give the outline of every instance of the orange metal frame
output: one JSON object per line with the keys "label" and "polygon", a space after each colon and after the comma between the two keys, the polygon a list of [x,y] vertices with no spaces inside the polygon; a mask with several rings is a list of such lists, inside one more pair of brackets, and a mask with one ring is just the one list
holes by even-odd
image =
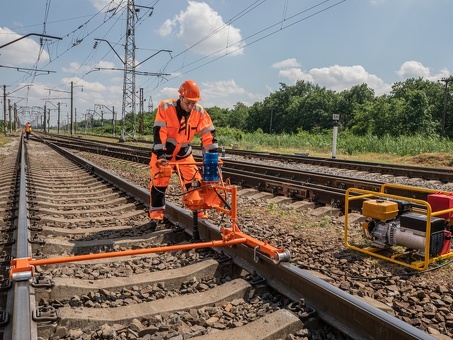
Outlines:
{"label": "orange metal frame", "polygon": [[[183,194],[183,203],[189,210],[196,211],[202,209],[214,209],[229,216],[231,221],[231,228],[220,227],[220,231],[222,235],[222,240],[217,240],[187,244],[113,252],[43,259],[33,259],[32,257],[11,259],[10,278],[15,281],[28,279],[34,276],[34,267],[40,265],[46,265],[98,259],[173,251],[205,248],[212,247],[222,247],[240,244],[244,244],[267,256],[277,264],[281,261],[288,261],[290,257],[289,251],[283,248],[276,248],[265,241],[261,241],[254,238],[241,232],[237,224],[237,186],[226,183],[223,181],[220,168],[223,163],[219,159],[219,181],[211,182],[201,182],[199,187],[187,189],[184,184],[179,169],[180,166],[202,166],[203,162],[198,162],[179,164],[175,162],[169,162],[168,165],[172,167],[178,176]],[[168,168],[161,171],[164,172],[169,173]],[[254,261],[258,261],[257,256]]]}

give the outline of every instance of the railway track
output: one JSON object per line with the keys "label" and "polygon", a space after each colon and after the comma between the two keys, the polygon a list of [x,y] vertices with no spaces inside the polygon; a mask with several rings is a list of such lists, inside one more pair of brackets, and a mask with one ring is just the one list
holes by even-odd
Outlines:
{"label": "railway track", "polygon": [[[427,334],[369,305],[286,262],[275,263],[265,256],[244,245],[215,249],[192,250],[192,215],[170,203],[167,224],[155,226],[149,223],[146,212],[147,192],[73,155],[68,160],[61,157],[64,151],[49,150],[45,145],[33,141],[25,146],[26,152],[1,166],[5,183],[11,183],[7,196],[10,203],[2,210],[6,239],[17,238],[16,244],[3,244],[3,251],[11,251],[15,259],[33,257],[34,261],[51,261],[56,258],[68,257],[68,262],[37,265],[35,279],[13,281],[14,294],[2,291],[5,315],[12,316],[3,331],[3,339],[74,338],[89,334],[92,338],[171,337],[227,338],[256,339],[257,329],[264,339],[267,331],[272,332],[267,338],[283,338],[289,335],[302,338],[311,335],[346,334],[352,338],[431,338]],[[200,235],[203,240],[215,240],[220,238],[218,227],[207,222],[200,222]],[[165,252],[147,251],[171,244],[189,248]],[[28,304],[33,313],[24,319],[23,297],[32,297]],[[96,260],[70,261],[73,257],[89,254]],[[4,277],[8,277],[7,265],[1,267]],[[111,258],[95,258],[106,253],[115,256]],[[25,285],[25,294],[15,291]],[[328,328],[315,326],[327,321]],[[129,251],[128,255],[116,256],[121,251]]]}
{"label": "railway track", "polygon": [[[448,183],[453,182],[453,171],[448,168],[438,168],[419,166],[413,166],[401,164],[390,164],[374,162],[354,161],[333,158],[311,157],[307,154],[301,153],[292,154],[261,152],[231,148],[227,149],[223,148],[223,155],[238,156],[242,157],[246,160],[262,160],[268,163],[271,161],[276,161],[293,165],[298,164],[303,164],[315,167],[324,167],[340,169],[345,171],[345,173],[356,172],[364,172],[397,177],[404,177],[427,181],[439,181],[442,183]],[[131,144],[120,144],[116,141],[108,142],[91,141],[86,139],[67,136],[45,135],[40,134],[42,137],[49,138],[55,142],[69,141],[73,145],[79,144],[87,146],[87,144],[99,150],[112,151],[128,153],[133,149],[135,155],[141,157],[148,158],[153,143],[141,141],[142,146],[138,146],[137,143]],[[194,150],[201,150],[200,147],[193,146]]]}
{"label": "railway track", "polygon": [[[275,196],[287,197],[294,200],[303,200],[313,202],[319,206],[330,205],[344,212],[345,205],[344,200],[346,189],[355,188],[378,192],[383,184],[393,180],[408,186],[417,186],[442,191],[451,191],[450,176],[453,172],[448,169],[433,169],[417,167],[389,166],[377,163],[345,162],[334,160],[317,160],[313,159],[308,163],[317,165],[307,168],[296,168],[292,166],[285,166],[284,163],[296,163],[305,161],[307,157],[298,157],[278,154],[274,155],[269,154],[270,159],[278,159],[284,157],[277,162],[262,161],[263,153],[254,153],[247,152],[247,159],[237,159],[227,153],[228,162],[222,167],[223,175],[233,183],[242,187],[254,188],[262,192],[268,192]],[[134,146],[95,142],[73,138],[51,136],[44,139],[62,147],[111,157],[148,165],[150,152],[150,148]],[[428,199],[425,191],[418,192],[401,188],[387,188],[386,193],[423,200]],[[353,201],[349,207],[353,210],[360,211],[362,201]],[[237,153],[241,155],[246,151],[231,150],[233,154]],[[325,170],[335,168],[334,172]],[[344,164],[349,164],[347,170]],[[201,159],[200,155],[195,158]]]}

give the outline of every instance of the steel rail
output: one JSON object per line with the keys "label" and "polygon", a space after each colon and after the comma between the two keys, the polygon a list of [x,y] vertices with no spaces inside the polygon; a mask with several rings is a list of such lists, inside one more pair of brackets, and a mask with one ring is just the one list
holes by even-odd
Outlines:
{"label": "steel rail", "polygon": [[[255,273],[265,278],[272,287],[294,301],[305,300],[311,308],[316,311],[320,318],[354,339],[436,339],[428,334],[374,307],[328,283],[289,263],[282,263],[276,264],[269,258],[247,246],[239,244],[231,247],[216,249],[230,256],[235,263],[251,273]],[[149,191],[121,179],[109,172],[47,141],[47,144],[62,154],[67,154],[72,160],[116,186],[149,207]],[[191,233],[193,220],[191,212],[181,208],[167,201],[166,213],[172,222],[186,227],[186,232]],[[200,237],[205,240],[220,240],[222,236],[218,226],[204,220],[198,223]]]}
{"label": "steel rail", "polygon": [[[404,176],[412,178],[421,178],[427,180],[438,180],[444,182],[453,182],[453,171],[448,168],[436,168],[420,166],[413,166],[398,164],[388,164],[371,162],[347,160],[317,157],[312,157],[307,154],[287,154],[263,152],[259,152],[247,150],[231,149],[224,149],[221,151],[231,155],[238,155],[251,158],[270,159],[290,163],[300,163],[337,168],[341,169],[363,171],[384,174],[390,174],[396,176]],[[113,142],[103,142],[89,141],[91,143],[97,143],[97,145],[107,145],[113,148],[125,148],[125,147],[139,151],[150,152],[152,147],[146,148],[128,144],[121,146]],[[58,136],[77,143],[82,141],[73,137],[63,136]],[[142,143],[153,145],[152,142],[140,141]],[[201,150],[201,147],[193,146],[194,150]],[[85,138],[84,142],[88,142]]]}
{"label": "steel rail", "polygon": [[435,339],[435,338],[395,317],[380,310],[328,283],[289,263],[281,263],[273,267],[266,258],[260,256],[258,262],[253,261],[252,250],[237,245],[235,252],[226,250],[226,254],[231,256],[236,263],[247,270],[254,270],[259,275],[265,278],[272,287],[294,301],[304,300],[306,304],[314,309],[320,318],[345,334],[354,339]]}
{"label": "steel rail", "polygon": [[[295,170],[272,166],[266,166],[235,160],[233,161],[225,162],[222,171],[233,183],[246,187],[251,187],[261,191],[271,192],[275,195],[282,195],[299,199],[308,199],[321,204],[329,204],[333,201],[336,207],[344,209],[344,196],[347,189],[354,187],[378,192],[385,182],[355,179],[343,176],[326,175],[311,171]],[[142,164],[149,164],[149,155],[144,156],[143,151],[133,152],[127,152],[123,149],[104,147],[100,145],[95,146],[82,143],[73,143],[56,141],[56,145],[92,153],[105,155]],[[404,196],[408,195],[425,201],[427,193],[391,188],[389,193]],[[356,210],[360,209],[359,202],[355,202],[350,206]],[[200,156],[195,155],[195,159],[200,160]]]}
{"label": "steel rail", "polygon": [[[343,207],[345,191],[350,185],[344,184],[346,179],[350,183],[357,185],[357,180],[342,178],[340,188],[334,188],[313,183],[307,183],[301,179],[297,180],[288,180],[279,176],[263,175],[269,168],[260,167],[255,168],[245,162],[236,161],[233,163],[240,164],[238,169],[229,167],[229,163],[223,166],[222,171],[225,176],[231,179],[232,183],[248,187],[253,187],[258,190],[270,192],[277,194],[287,195],[296,199],[316,199],[317,202],[323,204],[331,204],[332,200],[338,203],[338,207]],[[145,164],[149,164],[149,157],[136,156],[130,153],[125,153],[96,147],[63,142],[58,141],[55,143],[49,141],[49,139],[42,139],[42,141],[56,146],[84,151],[92,153],[105,155],[138,163]],[[377,192],[383,183],[374,182],[360,181],[359,187],[374,188]],[[322,178],[318,181],[324,182],[326,176],[310,172],[305,177],[315,182],[318,175]],[[354,208],[360,209],[360,202],[356,201],[350,205]],[[107,179],[112,177],[108,174],[102,174]],[[262,171],[253,173],[253,169]],[[88,163],[83,165],[92,167]],[[201,157],[195,156],[195,160]],[[290,177],[294,177],[294,175],[286,175]],[[245,170],[248,166],[249,170]],[[286,172],[290,172],[289,168]],[[148,202],[141,202],[148,204]]]}
{"label": "steel rail", "polygon": [[453,182],[453,170],[446,168],[436,168],[420,166],[413,166],[398,164],[387,164],[371,162],[335,159],[331,158],[311,157],[307,155],[270,153],[266,152],[256,152],[244,150],[228,149],[224,151],[230,154],[240,155],[246,157],[268,159],[291,163],[301,163],[320,166],[326,166],[341,169],[363,171],[384,174],[391,174],[395,176],[405,176],[413,178],[421,178],[427,180],[438,180],[446,182]]}
{"label": "steel rail", "polygon": [[[34,339],[36,332],[36,328],[32,326],[31,305],[30,296],[32,292],[32,288],[30,284],[29,278],[25,277],[22,280],[14,281],[13,294],[14,303],[13,303],[11,335],[7,335],[13,340],[19,340]],[[17,233],[17,238],[15,252],[15,256],[18,258],[28,257],[30,248],[28,241],[29,236],[28,225],[28,217],[26,178],[26,168],[25,159],[26,159],[24,143],[24,137],[21,135],[21,145],[19,150],[20,156],[20,169],[19,192],[18,210]]]}

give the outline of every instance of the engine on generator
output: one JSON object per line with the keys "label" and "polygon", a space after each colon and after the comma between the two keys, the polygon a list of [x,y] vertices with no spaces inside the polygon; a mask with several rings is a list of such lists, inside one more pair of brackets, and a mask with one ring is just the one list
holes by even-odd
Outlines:
{"label": "engine on generator", "polygon": [[448,230],[449,226],[445,218],[437,217],[432,217],[428,223],[427,219],[427,215],[419,213],[413,212],[411,202],[389,199],[378,198],[364,201],[362,207],[362,214],[367,218],[362,226],[365,236],[372,241],[372,246],[378,248],[384,249],[393,246],[402,246],[419,252],[424,254],[427,237],[426,233],[429,225],[430,240],[429,254],[437,256],[450,252],[450,244],[451,232]]}

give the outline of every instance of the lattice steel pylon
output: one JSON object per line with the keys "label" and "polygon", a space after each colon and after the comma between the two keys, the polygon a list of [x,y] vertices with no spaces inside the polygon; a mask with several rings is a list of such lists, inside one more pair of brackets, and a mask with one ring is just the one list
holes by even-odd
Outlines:
{"label": "lattice steel pylon", "polygon": [[127,109],[130,108],[130,112],[133,120],[132,127],[132,135],[134,139],[136,134],[135,127],[135,52],[136,48],[135,41],[135,13],[136,15],[134,0],[127,0],[127,16],[125,49],[124,70],[123,90],[122,113],[122,128],[121,137],[124,141],[125,118]]}

